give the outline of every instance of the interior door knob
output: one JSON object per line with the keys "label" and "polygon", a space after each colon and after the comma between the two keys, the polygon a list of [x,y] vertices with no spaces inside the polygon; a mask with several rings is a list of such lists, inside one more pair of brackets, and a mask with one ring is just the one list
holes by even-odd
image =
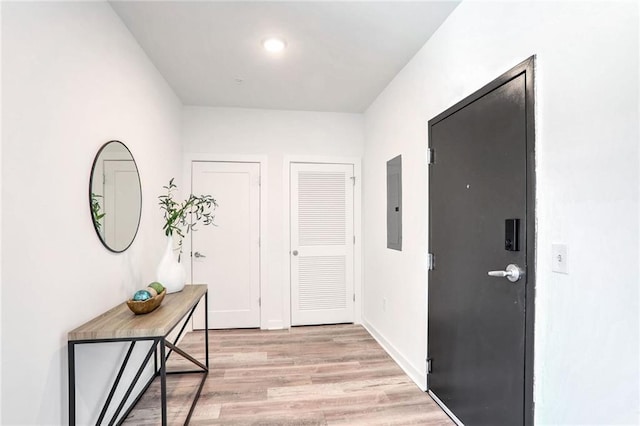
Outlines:
{"label": "interior door knob", "polygon": [[293,250],[292,253],[293,256],[296,256],[300,253],[296,250]]}
{"label": "interior door knob", "polygon": [[194,257],[197,258],[202,258],[206,257],[206,256],[196,251],[194,254]]}
{"label": "interior door knob", "polygon": [[513,264],[509,264],[504,271],[489,271],[488,274],[489,276],[500,277],[506,277],[510,282],[515,282],[521,279],[524,275],[524,270],[517,265]]}

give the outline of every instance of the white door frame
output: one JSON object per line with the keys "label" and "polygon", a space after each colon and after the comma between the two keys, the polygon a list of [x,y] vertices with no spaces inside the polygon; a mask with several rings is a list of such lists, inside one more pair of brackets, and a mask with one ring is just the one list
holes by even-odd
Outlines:
{"label": "white door frame", "polygon": [[[179,196],[182,197],[190,193],[192,186],[192,180],[191,165],[193,161],[213,162],[260,163],[260,211],[259,215],[260,219],[260,229],[259,233],[260,243],[259,251],[260,257],[260,270],[259,277],[260,281],[259,286],[261,295],[265,294],[265,289],[268,288],[267,279],[266,255],[268,247],[268,241],[266,237],[267,211],[267,190],[268,186],[267,177],[267,157],[258,155],[225,155],[202,153],[187,153],[183,155],[183,178],[182,183],[178,183],[181,189]],[[266,317],[265,309],[260,308],[260,328],[265,329],[269,321]],[[184,262],[187,275],[188,281],[192,280],[191,262]],[[183,243],[186,252],[187,248],[191,249],[191,234],[187,234]],[[214,198],[216,194],[211,194]]]}
{"label": "white door frame", "polygon": [[354,192],[354,233],[356,240],[354,247],[354,290],[356,299],[354,305],[354,323],[358,324],[362,323],[362,244],[361,171],[361,159],[357,157],[298,156],[285,156],[283,163],[283,209],[283,228],[284,232],[283,257],[283,275],[285,282],[283,286],[283,319],[285,328],[291,328],[291,265],[290,248],[291,234],[290,229],[291,225],[290,214],[290,163],[351,164],[354,168],[355,181]]}

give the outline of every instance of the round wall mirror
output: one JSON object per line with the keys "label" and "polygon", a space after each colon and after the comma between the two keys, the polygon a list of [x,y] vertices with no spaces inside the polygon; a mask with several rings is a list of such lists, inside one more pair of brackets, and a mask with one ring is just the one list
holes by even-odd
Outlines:
{"label": "round wall mirror", "polygon": [[99,150],[94,160],[91,173],[89,188],[89,198],[91,217],[97,234],[104,246],[110,251],[118,253],[125,251],[134,241],[139,225],[141,213],[141,185],[137,166],[131,152],[122,142],[114,140],[106,143]]}

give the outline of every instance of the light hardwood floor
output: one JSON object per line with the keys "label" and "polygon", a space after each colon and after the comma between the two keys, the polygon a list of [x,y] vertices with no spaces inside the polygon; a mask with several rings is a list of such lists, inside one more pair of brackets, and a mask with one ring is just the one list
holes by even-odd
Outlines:
{"label": "light hardwood floor", "polygon": [[[191,421],[195,425],[409,425],[448,426],[454,424],[426,393],[422,392],[403,372],[368,333],[365,329],[357,325],[332,325],[328,326],[298,327],[281,331],[235,330],[209,331],[210,353],[210,371]],[[170,424],[183,424],[201,375],[168,376],[168,418]],[[126,420],[125,424],[138,425],[159,424],[160,412],[159,408],[160,388],[157,378]],[[204,332],[194,332],[186,335],[180,346],[199,359],[204,359]],[[168,369],[190,367],[175,353],[168,362]]]}

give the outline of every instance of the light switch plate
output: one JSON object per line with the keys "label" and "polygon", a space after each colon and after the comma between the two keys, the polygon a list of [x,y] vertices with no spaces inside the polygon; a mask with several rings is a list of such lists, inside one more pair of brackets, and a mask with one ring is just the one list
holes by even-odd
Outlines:
{"label": "light switch plate", "polygon": [[568,274],[567,244],[552,244],[552,271],[559,273]]}

